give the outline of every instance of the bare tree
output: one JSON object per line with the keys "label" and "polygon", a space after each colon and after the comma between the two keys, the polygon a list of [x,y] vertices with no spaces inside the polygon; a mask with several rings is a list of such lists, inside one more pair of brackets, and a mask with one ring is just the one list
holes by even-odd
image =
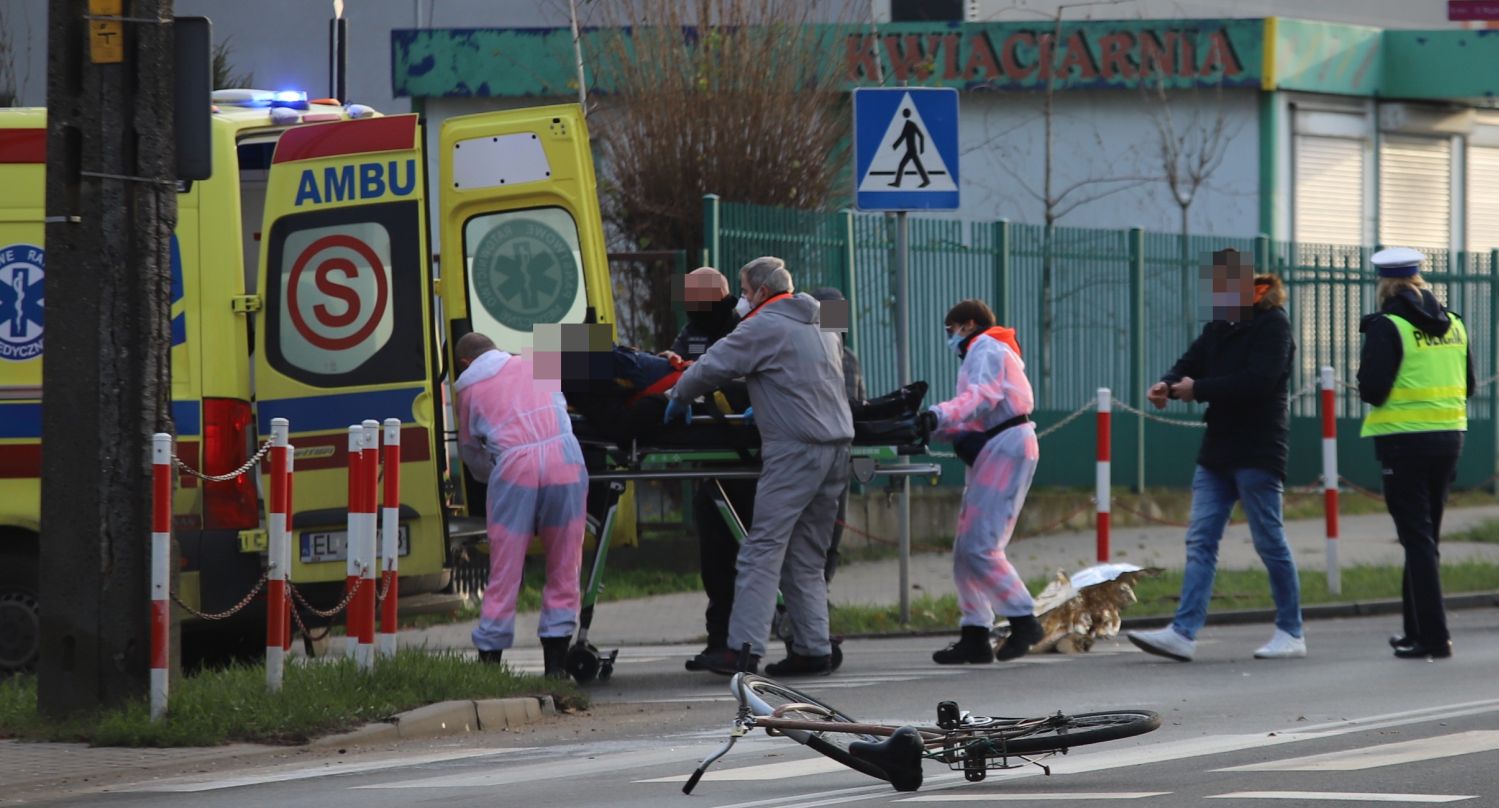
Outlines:
{"label": "bare tree", "polygon": [[1159,180],[1167,186],[1179,211],[1179,274],[1183,325],[1188,342],[1195,336],[1197,315],[1190,282],[1194,263],[1190,245],[1190,210],[1200,191],[1223,163],[1241,127],[1232,125],[1225,109],[1221,73],[1207,98],[1197,89],[1168,91],[1166,77],[1157,64],[1148,76],[1142,66],[1140,88],[1158,135]]}
{"label": "bare tree", "polygon": [[0,4],[0,107],[12,106],[17,103],[19,96],[16,67],[17,56],[12,32],[18,25],[13,19],[15,13],[13,9],[8,10],[7,6]]}
{"label": "bare tree", "polygon": [[[821,209],[837,194],[846,155],[843,143],[848,127],[839,66],[821,47],[821,26],[813,26],[814,5],[793,0],[615,0],[602,15],[607,24],[630,33],[602,40],[593,75],[606,77],[616,92],[593,113],[602,120],[590,127],[600,139],[603,159],[601,190],[605,220],[617,247],[640,251],[685,249],[694,263],[702,245],[702,196],[714,192],[734,201],[802,209]],[[669,290],[658,282],[652,292],[660,337],[671,331]]]}
{"label": "bare tree", "polygon": [[[1153,177],[1142,174],[1089,175],[1063,183],[1058,181],[1055,169],[1057,153],[1055,138],[1058,117],[1055,107],[1058,73],[1062,63],[1062,49],[1065,12],[1070,9],[1121,5],[1135,0],[1087,0],[1083,2],[1059,4],[1051,16],[1052,32],[1037,37],[1039,53],[1048,55],[1049,64],[1042,66],[1041,75],[1044,80],[1042,95],[1041,119],[1043,128],[1042,183],[1039,190],[1013,165],[1001,161],[1000,166],[1015,182],[1016,186],[1039,203],[1043,213],[1041,290],[1041,323],[1037,353],[1041,379],[1041,407],[1053,407],[1052,371],[1056,326],[1056,305],[1065,298],[1055,292],[1055,227],[1061,219],[1081,207],[1151,181]],[[1002,135],[988,138],[977,149],[1001,139]],[[1101,152],[1103,145],[1102,136],[1095,130],[1094,135]],[[1085,286],[1068,291],[1067,296],[1079,293]],[[1027,8],[1013,7],[1016,11],[1033,12]]]}

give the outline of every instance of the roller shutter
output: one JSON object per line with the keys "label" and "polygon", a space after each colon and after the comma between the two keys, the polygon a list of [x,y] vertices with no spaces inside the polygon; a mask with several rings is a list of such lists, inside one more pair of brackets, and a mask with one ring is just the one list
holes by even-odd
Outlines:
{"label": "roller shutter", "polygon": [[1384,245],[1438,248],[1451,248],[1451,187],[1451,140],[1446,138],[1386,135],[1380,144],[1380,242]]}
{"label": "roller shutter", "polygon": [[1299,134],[1294,139],[1294,239],[1301,244],[1338,244],[1357,245],[1363,243],[1364,143],[1355,139]]}
{"label": "roller shutter", "polygon": [[1499,247],[1499,147],[1474,147],[1467,150],[1467,228],[1469,249],[1473,251],[1487,251]]}

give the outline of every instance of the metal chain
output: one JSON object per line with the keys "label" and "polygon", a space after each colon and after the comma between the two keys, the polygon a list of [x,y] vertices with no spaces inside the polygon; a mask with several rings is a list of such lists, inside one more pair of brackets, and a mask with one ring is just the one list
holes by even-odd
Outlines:
{"label": "metal chain", "polygon": [[188,475],[207,481],[218,482],[226,482],[236,479],[254,467],[269,451],[272,445],[271,441],[267,440],[252,457],[247,460],[241,467],[229,473],[217,475],[209,475],[193,469],[174,454],[173,459],[177,468]]}
{"label": "metal chain", "polygon": [[288,582],[288,587],[296,601],[313,614],[325,618],[333,618],[347,608],[364,584],[363,569],[356,583],[345,595],[341,601],[329,610],[321,610],[314,607],[305,599],[299,590]]}
{"label": "metal chain", "polygon": [[1127,412],[1138,415],[1152,421],[1174,426],[1198,429],[1206,428],[1207,423],[1199,421],[1188,421],[1160,416],[1137,409],[1123,402],[1115,401],[1114,405]]}
{"label": "metal chain", "polygon": [[1078,408],[1058,422],[1037,433],[1037,440],[1041,439],[1058,430],[1080,417],[1081,415],[1097,406],[1096,400],[1087,403]]}
{"label": "metal chain", "polygon": [[238,603],[226,611],[215,613],[208,613],[202,612],[185,603],[176,592],[171,593],[171,598],[176,604],[197,617],[201,619],[212,621],[223,620],[237,613],[249,605],[264,586],[268,577],[263,573],[258,581],[246,596]]}
{"label": "metal chain", "polygon": [[383,574],[380,578],[380,585],[377,592],[377,604],[382,604],[388,593],[391,583],[394,579],[396,575]]}
{"label": "metal chain", "polygon": [[299,610],[294,607],[290,611],[300,631],[304,637],[313,642],[319,641],[327,637],[331,632],[332,625],[330,624],[324,627],[322,633],[316,636],[312,635],[303,621]]}
{"label": "metal chain", "polygon": [[1320,386],[1318,381],[1312,381],[1307,384],[1299,391],[1290,398],[1291,402],[1299,399],[1314,395],[1319,391]]}

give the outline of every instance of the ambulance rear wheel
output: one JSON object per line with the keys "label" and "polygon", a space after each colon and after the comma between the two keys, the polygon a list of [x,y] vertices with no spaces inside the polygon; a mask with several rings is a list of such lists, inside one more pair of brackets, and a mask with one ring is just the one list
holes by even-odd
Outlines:
{"label": "ambulance rear wheel", "polygon": [[13,531],[0,534],[0,675],[34,670],[39,656],[41,631],[37,593],[39,572],[36,539],[33,534],[18,534]]}

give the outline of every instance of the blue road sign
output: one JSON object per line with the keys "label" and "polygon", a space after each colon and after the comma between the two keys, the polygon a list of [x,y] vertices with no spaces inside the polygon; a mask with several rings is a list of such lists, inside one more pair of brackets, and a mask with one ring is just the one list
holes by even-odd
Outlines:
{"label": "blue road sign", "polygon": [[865,210],[949,210],[959,208],[958,90],[950,88],[901,88],[858,88],[853,91],[854,123],[856,207]]}

